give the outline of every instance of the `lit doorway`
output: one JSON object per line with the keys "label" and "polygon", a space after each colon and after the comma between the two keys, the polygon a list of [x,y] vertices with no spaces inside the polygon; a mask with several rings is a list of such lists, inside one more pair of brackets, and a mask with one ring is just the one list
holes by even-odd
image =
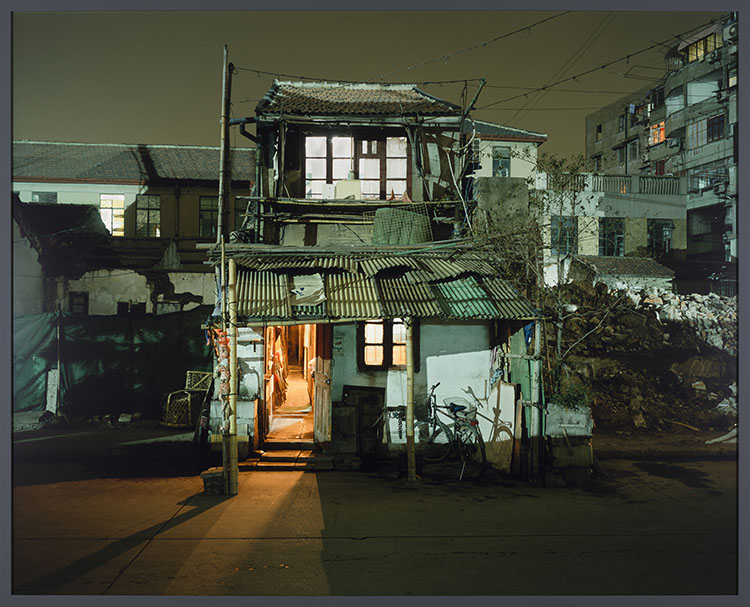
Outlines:
{"label": "lit doorway", "polygon": [[315,389],[314,374],[317,355],[317,324],[278,326],[267,327],[265,333],[265,410],[258,413],[263,416],[262,425],[265,430],[262,435],[264,448],[293,444],[309,444],[311,448],[314,442],[315,409]]}

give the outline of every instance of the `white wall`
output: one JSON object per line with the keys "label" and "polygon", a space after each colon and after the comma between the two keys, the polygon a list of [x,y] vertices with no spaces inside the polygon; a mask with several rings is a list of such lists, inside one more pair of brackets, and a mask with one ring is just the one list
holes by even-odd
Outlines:
{"label": "white wall", "polygon": [[514,177],[527,179],[535,175],[537,156],[537,144],[528,142],[480,140],[480,158],[481,168],[474,173],[474,177],[492,177],[492,146],[506,147],[510,148],[511,159],[510,162],[510,173],[509,177]]}
{"label": "white wall", "polygon": [[88,272],[79,279],[68,281],[68,291],[84,291],[89,293],[89,315],[117,315],[117,302],[146,303],[146,313],[152,313],[153,309],[150,299],[151,290],[147,284],[145,277],[133,271],[120,269],[113,270],[99,270]]}
{"label": "white wall", "polygon": [[43,310],[44,279],[41,266],[38,260],[38,255],[27,239],[23,238],[15,221],[12,221],[13,229],[12,233],[13,243],[13,264],[12,268],[13,276],[13,316],[40,314]]}
{"label": "white wall", "polygon": [[216,282],[215,275],[210,273],[169,272],[168,276],[174,287],[175,295],[186,293],[202,296],[202,303],[189,303],[183,307],[183,311],[188,311],[202,305],[213,305],[216,297]]}
{"label": "white wall", "polygon": [[85,184],[13,182],[13,191],[19,192],[20,199],[24,202],[32,202],[32,192],[57,192],[57,202],[61,204],[86,204],[99,207],[100,194],[124,194],[126,207],[135,201],[136,195],[144,192],[146,187],[137,185],[110,184]]}

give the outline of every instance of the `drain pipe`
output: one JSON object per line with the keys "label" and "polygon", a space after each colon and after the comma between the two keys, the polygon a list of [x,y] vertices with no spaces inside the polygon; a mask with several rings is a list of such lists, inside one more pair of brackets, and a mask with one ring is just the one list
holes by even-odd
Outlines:
{"label": "drain pipe", "polygon": [[414,425],[414,359],[413,336],[414,318],[408,318],[406,324],[406,420],[407,460],[407,481],[416,481],[416,465],[415,448]]}
{"label": "drain pipe", "polygon": [[228,443],[228,495],[238,495],[238,451],[237,428],[237,395],[238,391],[237,354],[237,309],[236,286],[236,264],[234,258],[229,258],[229,307],[230,321],[229,325],[230,345],[229,403],[230,409],[230,420]]}

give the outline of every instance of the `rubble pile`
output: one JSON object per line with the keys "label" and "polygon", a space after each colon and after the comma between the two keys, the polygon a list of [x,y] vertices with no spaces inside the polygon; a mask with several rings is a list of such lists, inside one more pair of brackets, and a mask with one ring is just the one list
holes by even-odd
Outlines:
{"label": "rubble pile", "polygon": [[[726,298],[715,295],[683,295],[637,291],[611,291],[604,285],[566,285],[565,300],[575,304],[576,310],[565,319],[562,351],[571,348],[566,361],[571,371],[581,379],[588,388],[596,431],[610,433],[695,432],[732,429],[737,422],[737,398],[736,387],[737,319],[736,298]],[[550,322],[547,333],[551,352],[555,349],[555,332]],[[546,312],[554,319],[554,309]]]}

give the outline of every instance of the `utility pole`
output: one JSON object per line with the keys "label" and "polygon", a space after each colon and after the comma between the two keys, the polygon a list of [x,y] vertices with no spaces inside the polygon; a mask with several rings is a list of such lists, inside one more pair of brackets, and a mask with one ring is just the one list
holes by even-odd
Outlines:
{"label": "utility pole", "polygon": [[234,258],[229,258],[229,310],[230,320],[228,329],[230,338],[230,355],[229,396],[230,418],[228,442],[228,495],[236,495],[238,491],[238,449],[237,426],[238,364],[237,363],[237,325],[236,264]]}
{"label": "utility pole", "polygon": [[231,167],[229,149],[229,120],[231,93],[231,78],[234,67],[228,60],[228,47],[224,44],[224,52],[222,86],[222,98],[221,131],[219,190],[218,212],[216,241],[218,245],[225,231],[224,216],[228,207],[228,191],[231,181]]}
{"label": "utility pole", "polygon": [[414,359],[413,336],[414,318],[410,318],[405,321],[407,335],[406,336],[406,403],[406,414],[405,418],[406,426],[407,454],[407,481],[416,481],[416,466],[415,447],[414,424]]}

